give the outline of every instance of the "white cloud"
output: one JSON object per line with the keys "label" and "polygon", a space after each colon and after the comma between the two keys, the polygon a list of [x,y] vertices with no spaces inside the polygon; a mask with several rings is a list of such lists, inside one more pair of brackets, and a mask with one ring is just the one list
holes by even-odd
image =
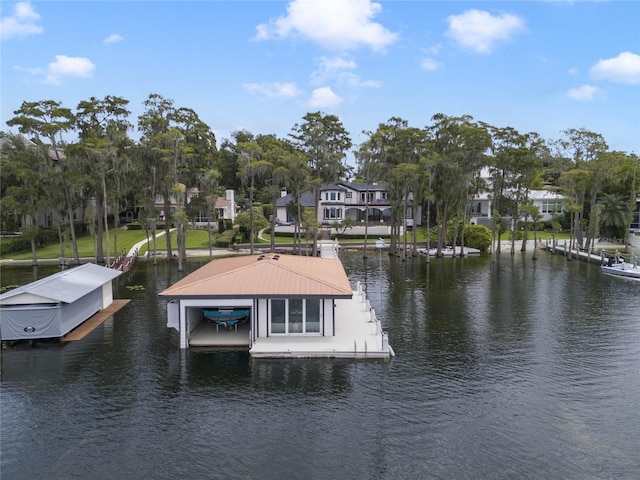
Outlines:
{"label": "white cloud", "polygon": [[112,43],[116,43],[124,40],[124,37],[118,34],[114,33],[112,33],[103,40],[103,43],[109,44]]}
{"label": "white cloud", "polygon": [[493,16],[489,12],[472,9],[466,11],[459,15],[448,16],[449,28],[446,34],[453,39],[461,46],[479,53],[490,53],[494,48],[496,43],[509,40],[514,35],[525,29],[524,20],[518,16],[504,13],[498,16]]}
{"label": "white cloud", "polygon": [[580,101],[588,101],[593,100],[594,96],[598,91],[597,87],[589,85],[582,85],[582,86],[570,89],[564,94],[568,97],[573,100]]}
{"label": "white cloud", "polygon": [[596,79],[601,80],[605,80],[617,83],[634,84],[640,83],[640,55],[635,54],[627,51],[621,53],[616,57],[598,61],[590,70],[591,76]]}
{"label": "white cloud", "polygon": [[332,91],[330,87],[323,87],[315,89],[312,93],[311,98],[308,100],[307,105],[312,108],[324,108],[329,107],[336,106],[342,103],[343,99],[337,95]]}
{"label": "white cloud", "polygon": [[9,16],[5,17],[0,20],[0,38],[3,40],[14,38],[20,38],[43,33],[43,28],[35,23],[40,19],[40,15],[35,11],[29,2],[17,2],[14,7],[13,14]]}
{"label": "white cloud", "polygon": [[20,65],[13,65],[12,69],[22,73],[26,73],[30,75],[38,75],[42,73],[42,69],[38,68],[24,67]]}
{"label": "white cloud", "polygon": [[329,1],[307,0],[292,0],[287,7],[287,14],[265,24],[258,25],[255,40],[264,40],[286,38],[297,36],[309,39],[325,47],[341,49],[353,49],[362,46],[367,46],[376,51],[383,51],[387,47],[395,42],[398,35],[372,20],[381,11],[381,5],[370,0]]}
{"label": "white cloud", "polygon": [[440,70],[442,67],[442,63],[435,60],[431,58],[424,58],[420,61],[420,65],[421,69],[428,71],[433,71]]}
{"label": "white cloud", "polygon": [[274,82],[270,83],[261,83],[263,84],[253,83],[245,84],[244,88],[252,93],[260,93],[270,97],[293,97],[298,96],[301,92],[295,83]]}
{"label": "white cloud", "polygon": [[438,43],[429,47],[426,47],[422,49],[423,52],[430,55],[438,55],[442,49],[442,44]]}
{"label": "white cloud", "polygon": [[348,70],[353,70],[357,68],[355,61],[348,59],[343,55],[333,57],[328,57],[322,56],[318,61],[318,69],[311,73],[311,81],[315,84],[323,84],[339,75],[341,71]]}
{"label": "white cloud", "polygon": [[48,72],[44,83],[51,84],[59,84],[63,77],[76,77],[87,78],[91,76],[95,69],[95,65],[88,58],[80,57],[71,57],[63,55],[56,55],[56,61],[49,63]]}
{"label": "white cloud", "polygon": [[362,80],[359,75],[349,72],[341,72],[337,78],[339,84],[345,84],[351,87],[366,88],[377,88],[381,87],[380,82],[373,80]]}
{"label": "white cloud", "polygon": [[315,85],[325,84],[330,81],[335,81],[340,84],[355,87],[377,88],[380,86],[379,82],[372,80],[361,80],[360,76],[352,72],[357,66],[356,62],[348,58],[344,55],[340,55],[335,57],[328,57],[322,56],[318,61],[319,68],[311,73],[311,83]]}

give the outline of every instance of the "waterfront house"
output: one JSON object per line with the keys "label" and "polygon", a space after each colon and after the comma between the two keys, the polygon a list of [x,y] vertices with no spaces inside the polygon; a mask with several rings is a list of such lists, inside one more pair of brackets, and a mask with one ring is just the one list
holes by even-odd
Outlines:
{"label": "waterfront house", "polygon": [[[375,183],[367,184],[340,182],[321,186],[317,207],[317,220],[326,228],[336,221],[341,222],[349,217],[357,227],[366,223],[370,225],[389,225],[391,218],[391,203],[388,197],[387,186],[383,183]],[[295,221],[295,209],[291,207],[293,203],[293,196],[283,191],[281,197],[276,202],[276,214],[279,224],[289,225]],[[421,212],[419,207],[414,208],[412,196],[410,194],[404,223],[410,229],[414,224],[421,225]],[[314,208],[315,200],[313,192],[305,192],[301,197],[301,205],[306,208]]]}
{"label": "waterfront house", "polygon": [[384,333],[360,286],[353,291],[339,259],[270,254],[215,259],[160,293],[160,297],[167,300],[167,326],[178,331],[180,348],[207,347],[246,348],[253,357],[366,357],[389,358],[391,349]]}
{"label": "waterfront house", "polygon": [[0,295],[0,336],[3,341],[31,340],[63,337],[96,313],[110,306],[113,302],[112,280],[118,277],[123,272],[89,263],[53,274],[31,283],[14,289]]}

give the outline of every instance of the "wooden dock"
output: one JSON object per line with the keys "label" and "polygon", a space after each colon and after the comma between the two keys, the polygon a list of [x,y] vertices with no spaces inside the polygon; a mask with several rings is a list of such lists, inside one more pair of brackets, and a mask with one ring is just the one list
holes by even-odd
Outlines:
{"label": "wooden dock", "polygon": [[68,342],[81,340],[101,325],[108,319],[130,302],[130,299],[119,299],[117,300],[113,300],[113,303],[106,308],[98,312],[67,334],[61,338],[61,342],[65,343]]}

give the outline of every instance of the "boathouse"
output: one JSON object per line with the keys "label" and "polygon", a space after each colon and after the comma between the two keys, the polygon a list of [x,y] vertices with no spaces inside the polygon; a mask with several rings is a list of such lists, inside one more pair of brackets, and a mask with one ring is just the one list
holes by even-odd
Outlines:
{"label": "boathouse", "polygon": [[384,333],[360,286],[353,291],[340,260],[323,258],[272,254],[261,254],[215,259],[158,294],[167,301],[167,326],[178,331],[180,348],[187,348],[191,346],[247,348],[253,357],[368,357],[389,358],[391,350]]}
{"label": "boathouse", "polygon": [[118,277],[123,272],[89,263],[62,271],[23,286],[14,289],[0,295],[0,336],[3,341],[30,340],[63,337],[96,313],[110,306],[113,302],[112,280]]}

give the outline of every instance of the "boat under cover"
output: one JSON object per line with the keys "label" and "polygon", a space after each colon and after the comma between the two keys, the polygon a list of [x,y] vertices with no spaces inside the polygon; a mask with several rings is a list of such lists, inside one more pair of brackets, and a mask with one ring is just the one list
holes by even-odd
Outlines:
{"label": "boat under cover", "polygon": [[204,309],[203,312],[205,318],[217,325],[228,327],[239,325],[247,321],[250,315],[250,309]]}

